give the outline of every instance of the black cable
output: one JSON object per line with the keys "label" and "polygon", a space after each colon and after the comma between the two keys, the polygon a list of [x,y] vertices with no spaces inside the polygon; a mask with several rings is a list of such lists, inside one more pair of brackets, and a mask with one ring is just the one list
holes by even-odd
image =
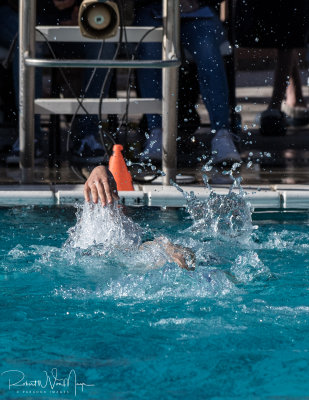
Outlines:
{"label": "black cable", "polygon": [[[60,67],[58,67],[59,70],[63,79],[64,79],[65,83],[72,94],[75,99],[76,97],[77,102],[78,102],[80,107],[84,110],[87,115],[89,115],[88,111],[87,110],[84,106],[82,101],[71,86],[62,68]],[[57,58],[47,37],[37,28],[34,29],[44,38],[50,52],[55,60],[57,60]]]}
{"label": "black cable", "polygon": [[[131,67],[128,71],[127,85],[126,102],[126,108],[125,112],[122,117],[118,129],[119,131],[123,125],[124,123],[127,131],[128,122],[129,108],[130,101],[131,85],[132,71]],[[134,60],[137,55],[138,50],[144,39],[153,31],[161,27],[152,27],[144,34],[136,45],[133,51],[131,58],[131,60]],[[160,174],[156,172],[157,173],[153,173],[153,178],[149,179],[134,177],[133,180],[139,183],[149,183],[153,181],[158,177],[160,176]]]}
{"label": "black cable", "polygon": [[[110,75],[111,69],[109,68],[106,75],[100,91],[99,110],[99,129],[100,139],[104,148],[109,157],[112,153],[112,145],[116,144],[114,138],[107,132],[103,132],[103,122],[102,109],[105,87]],[[124,25],[124,21],[123,10],[124,7],[123,0],[119,1],[123,4],[120,4],[120,30],[119,39],[116,50],[114,55],[113,60],[115,60],[119,53],[120,48],[123,43],[123,36],[125,37],[126,51],[127,53],[127,48],[128,42],[126,29]],[[132,69],[129,69],[128,74],[128,78],[126,102],[126,110],[117,129],[118,132],[123,125],[125,120],[125,125],[127,130],[128,120],[128,115],[130,95],[130,82],[132,73]],[[131,59],[134,60],[136,56],[138,48],[147,35],[159,27],[153,27],[145,33],[137,44],[133,52]],[[109,146],[105,145],[104,136],[106,136],[108,140],[113,144]]]}
{"label": "black cable", "polygon": [[[105,152],[110,156],[112,152],[111,146],[105,144],[104,136],[106,136],[113,146],[116,143],[114,139],[108,132],[103,132],[102,126],[103,122],[102,111],[102,107],[105,89],[108,80],[111,72],[111,68],[109,68],[103,82],[100,93],[99,108],[99,135]],[[66,145],[66,151],[69,152],[69,142],[72,125],[80,108],[81,108],[85,111],[86,115],[90,115],[86,108],[84,107],[83,102],[84,97],[91,84],[97,68],[94,69],[86,87],[83,97],[78,97],[70,84],[62,68],[59,66],[59,70],[67,86],[78,102],[78,106],[72,118],[70,125],[70,129]],[[126,118],[126,126],[128,122],[128,114],[130,95],[130,84],[132,69],[129,69],[128,76],[127,95],[126,110],[118,130],[121,128],[124,122],[124,118]],[[113,57],[113,61],[117,58],[122,42],[124,27],[122,18],[121,18],[119,39],[116,50]],[[132,60],[134,60],[138,49],[144,38],[154,30],[158,28],[156,26],[145,33],[137,44],[132,55]],[[58,59],[57,58],[48,39],[37,27],[36,30],[44,39],[48,47],[50,52],[54,59]],[[99,53],[98,58],[99,59],[102,53],[104,43],[102,43]],[[123,16],[123,12],[119,15]]]}
{"label": "black cable", "polygon": [[85,180],[85,177],[80,170],[73,165],[70,165],[70,168],[71,170],[79,179],[84,180]]}
{"label": "black cable", "polygon": [[[118,4],[120,12],[120,25],[122,26],[124,39],[124,45],[126,60],[130,60],[130,56],[128,50],[129,44],[128,40],[127,31],[125,23],[125,16],[124,14],[125,4],[124,0],[118,0]],[[125,126],[125,143],[127,143],[128,123],[128,119],[127,122]],[[119,134],[119,125],[118,128],[116,130]],[[123,124],[120,125],[120,126],[121,127]]]}
{"label": "black cable", "polygon": [[[102,107],[105,89],[105,87],[110,76],[111,70],[111,68],[109,68],[106,74],[101,88],[99,102],[99,111],[98,109],[99,117],[99,131],[100,139],[104,148],[105,148],[107,155],[108,153],[109,158],[112,152],[112,146],[108,145],[106,145],[104,139],[105,135],[108,139],[112,144],[112,145],[116,144],[116,143],[113,137],[107,132],[103,132],[103,122]],[[114,55],[113,59],[114,61],[119,52],[119,46],[118,45]]]}
{"label": "black cable", "polygon": [[[73,124],[80,108],[82,106],[78,105],[73,116],[72,117],[70,122],[69,129],[67,137],[66,148],[66,152],[69,153],[69,149],[70,139],[72,131]],[[81,97],[81,101],[82,103],[87,93],[95,75],[97,68],[94,68],[88,81],[84,92],[82,96]],[[105,42],[104,40],[101,44],[97,58],[98,60],[100,59],[104,48]]]}
{"label": "black cable", "polygon": [[10,45],[7,56],[6,57],[2,62],[2,65],[4,69],[8,69],[9,66],[12,60],[16,44],[18,36],[18,32],[17,32],[14,37]]}
{"label": "black cable", "polygon": [[[109,146],[105,143],[104,136],[114,145],[116,143],[113,137],[107,132],[103,132],[103,125],[102,108],[105,88],[111,72],[111,68],[109,68],[103,82],[100,92],[99,107],[99,133],[101,142],[105,152],[109,158],[112,153],[112,146]],[[62,68],[59,66],[59,70],[64,81],[72,94],[76,99],[78,103],[78,106],[71,120],[69,134],[67,139],[66,150],[69,151],[69,143],[72,125],[80,108],[82,108],[87,115],[91,115],[89,113],[83,104],[83,100],[91,84],[96,72],[96,68],[95,67],[88,82],[82,97],[77,96],[70,84]],[[117,58],[123,41],[123,33],[124,33],[126,45],[126,53],[128,44],[127,33],[123,21],[123,10],[120,6],[121,11],[120,16],[120,32],[116,50],[113,57],[113,61]],[[119,131],[125,122],[127,130],[128,120],[129,100],[130,100],[132,69],[129,69],[128,74],[126,104],[126,110],[117,129]],[[144,34],[134,49],[131,59],[134,60],[136,56],[139,47],[147,35],[160,27],[153,27]],[[37,27],[36,30],[44,39],[53,58],[57,60],[57,58],[47,37]],[[104,42],[103,42],[99,51],[98,59],[100,59],[104,46]],[[77,173],[74,167],[71,169],[80,179],[81,175]],[[159,175],[154,177],[151,181]]]}
{"label": "black cable", "polygon": [[129,59],[128,46],[129,43],[128,42],[127,32],[125,23],[125,19],[123,10],[125,9],[125,4],[124,0],[120,0],[120,7],[119,5],[120,13],[120,22],[123,27],[124,36],[125,44],[126,58]]}
{"label": "black cable", "polygon": [[[81,108],[85,111],[86,115],[90,115],[86,108],[83,106],[83,101],[88,90],[92,82],[96,72],[97,68],[94,68],[88,81],[84,92],[82,97],[77,96],[70,84],[64,73],[63,69],[59,66],[59,70],[65,83],[73,95],[76,99],[78,103],[78,107],[77,107],[73,116],[70,122],[67,138],[66,145],[66,152],[68,155],[69,151],[70,139],[72,131],[72,127],[75,119],[80,108]],[[36,27],[36,30],[44,39],[53,58],[57,61],[57,58],[47,37]],[[70,164],[70,167],[74,174],[80,179],[83,176],[77,172],[76,168]],[[100,47],[98,55],[99,60],[101,56],[104,48],[104,40]],[[102,144],[105,152],[106,152],[106,149],[103,142]]]}
{"label": "black cable", "polygon": [[[125,122],[126,126],[128,123],[128,117],[129,105],[131,89],[131,85],[130,84],[132,76],[132,69],[131,67],[128,71],[127,85],[126,102],[126,110],[121,119],[120,125],[119,125],[118,129],[119,131]],[[132,62],[134,60],[137,54],[137,52],[144,39],[153,31],[159,28],[160,27],[153,27],[148,30],[142,37],[136,45],[133,51],[131,58]]]}
{"label": "black cable", "polygon": [[[103,132],[103,121],[102,110],[103,100],[105,92],[105,88],[111,72],[111,68],[109,68],[106,74],[100,91],[99,106],[99,112],[98,110],[99,118],[99,133],[102,144],[106,150],[107,155],[110,157],[112,153],[112,146],[116,143],[113,137],[107,132]],[[123,21],[120,21],[120,30],[119,39],[117,45],[117,47],[112,60],[114,61],[117,57],[122,43],[123,33]],[[107,138],[111,143],[111,145],[106,145],[104,140],[104,136],[108,137]]]}
{"label": "black cable", "polygon": [[[86,115],[90,115],[86,108],[84,107],[83,102],[86,93],[89,88],[94,76],[96,72],[96,67],[93,71],[85,89],[85,92],[82,98],[78,97],[75,92],[71,86],[62,68],[59,66],[59,70],[64,81],[70,91],[76,99],[78,103],[78,106],[71,120],[69,134],[67,138],[66,151],[69,152],[69,144],[72,126],[73,123],[80,108],[82,108],[86,114]],[[103,135],[102,128],[102,106],[105,88],[107,82],[111,72],[111,68],[109,68],[106,75],[101,88],[99,106],[99,133],[103,148],[106,154],[109,156],[111,155],[111,147],[106,144],[103,136],[106,136],[112,144],[116,143],[113,137],[106,132]],[[36,28],[36,30],[44,39],[53,58],[57,61],[57,58],[48,39],[43,32]],[[121,25],[119,41],[114,55],[112,60],[115,60],[119,53],[120,47],[122,42],[123,30],[123,25]],[[99,59],[102,53],[103,47],[102,43],[99,53],[98,58]]]}

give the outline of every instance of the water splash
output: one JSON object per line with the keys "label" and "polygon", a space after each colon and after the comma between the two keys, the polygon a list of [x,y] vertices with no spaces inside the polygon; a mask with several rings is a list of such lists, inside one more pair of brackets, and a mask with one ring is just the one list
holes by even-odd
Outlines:
{"label": "water splash", "polygon": [[[193,227],[190,229],[199,235],[215,237],[236,237],[249,238],[253,230],[252,219],[251,205],[245,198],[245,194],[241,186],[241,178],[234,179],[234,182],[227,195],[221,195],[214,192],[210,186],[206,175],[202,175],[206,187],[211,191],[208,199],[204,201],[198,199],[192,191],[190,193],[186,192],[175,183],[171,182],[175,188],[183,194],[187,202],[187,210],[194,222]],[[234,192],[235,188],[239,193]]]}
{"label": "water splash", "polygon": [[[253,250],[242,246],[251,236],[252,231],[251,208],[245,197],[240,178],[235,179],[227,195],[221,195],[214,192],[208,183],[208,179],[205,174],[203,178],[205,186],[210,192],[207,200],[201,200],[192,192],[187,192],[176,184],[172,183],[183,195],[187,202],[187,210],[194,223],[189,229],[193,236],[184,238],[180,233],[176,241],[181,247],[189,246],[195,254],[198,267],[194,273],[185,273],[172,262],[164,249],[157,240],[146,245],[142,245],[143,237],[145,233],[141,227],[123,214],[122,209],[116,204],[106,207],[96,204],[86,203],[78,208],[76,225],[69,230],[69,237],[63,248],[77,251],[78,264],[82,266],[95,263],[100,266],[112,267],[110,279],[103,284],[96,296],[134,297],[147,299],[173,295],[179,297],[190,295],[216,297],[236,291],[235,282],[244,283],[268,278],[272,275]],[[229,240],[236,239],[241,246],[238,250],[228,248],[228,255],[221,249],[217,256],[214,250],[222,240]],[[222,271],[213,269],[219,263],[229,263],[231,276]],[[210,239],[219,238],[211,245],[204,238]]]}
{"label": "water splash", "polygon": [[231,266],[230,271],[237,280],[239,282],[245,283],[257,280],[261,281],[262,280],[267,280],[273,277],[269,268],[263,264],[259,257],[257,253],[253,251],[250,251],[243,254],[239,255]]}
{"label": "water splash", "polygon": [[204,267],[198,271],[185,273],[173,264],[167,264],[164,268],[153,270],[149,270],[140,274],[129,272],[120,271],[118,275],[100,282],[96,288],[70,287],[61,287],[54,290],[54,296],[59,296],[63,298],[87,299],[98,298],[108,299],[111,298],[115,299],[148,300],[172,299],[209,298],[218,298],[230,295],[238,295],[243,293],[224,272],[217,269],[211,269]]}
{"label": "water splash", "polygon": [[90,264],[92,269],[95,265],[101,268],[116,264],[121,268],[125,267],[130,269],[146,271],[152,269],[160,268],[170,261],[170,258],[165,250],[164,242],[169,240],[162,236],[160,242],[158,237],[155,241],[148,241],[142,244],[144,238],[149,235],[148,229],[144,229],[123,213],[122,208],[115,203],[110,206],[103,207],[99,204],[86,203],[82,205],[77,205],[77,222],[75,226],[69,229],[69,237],[63,247],[67,259],[74,263],[78,260],[78,264],[86,267]]}
{"label": "water splash", "polygon": [[102,208],[101,204],[85,203],[82,205],[77,205],[77,224],[69,230],[69,237],[64,246],[66,248],[72,248],[87,249],[93,246],[100,249],[102,253],[107,253],[115,248],[131,250],[137,249],[141,243],[142,229],[128,217],[124,215],[120,207],[116,203]]}

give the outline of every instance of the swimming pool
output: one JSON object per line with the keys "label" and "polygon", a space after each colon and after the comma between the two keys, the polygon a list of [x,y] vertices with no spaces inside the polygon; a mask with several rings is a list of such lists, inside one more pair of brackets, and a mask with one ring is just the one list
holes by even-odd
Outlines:
{"label": "swimming pool", "polygon": [[[127,399],[222,399],[240,399],[308,396],[309,384],[307,379],[309,363],[309,283],[309,214],[305,212],[272,212],[254,213],[252,225],[244,211],[245,224],[224,222],[208,212],[206,219],[210,226],[193,225],[186,209],[164,209],[156,207],[126,207],[123,212],[141,226],[145,237],[166,235],[171,240],[194,250],[197,258],[195,271],[187,271],[168,261],[160,268],[152,268],[151,255],[136,255],[130,246],[135,246],[134,231],[128,219],[122,228],[134,234],[126,238],[121,232],[109,250],[100,239],[106,230],[99,209],[88,211],[87,224],[80,220],[79,230],[67,230],[76,224],[75,207],[26,207],[0,208],[1,346],[0,399],[34,398]],[[89,222],[95,221],[95,228],[91,230]]]}

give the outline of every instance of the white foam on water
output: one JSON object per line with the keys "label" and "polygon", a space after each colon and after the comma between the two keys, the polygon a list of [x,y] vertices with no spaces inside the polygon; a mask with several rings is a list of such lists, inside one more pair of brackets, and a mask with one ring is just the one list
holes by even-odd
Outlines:
{"label": "white foam on water", "polygon": [[177,299],[206,298],[219,298],[225,296],[243,293],[222,270],[211,270],[204,268],[194,272],[185,272],[171,263],[162,268],[149,271],[139,274],[135,271],[127,273],[121,273],[105,282],[101,282],[95,290],[82,288],[62,287],[54,290],[54,295],[64,298],[77,299],[105,298],[121,299],[152,300],[159,300],[169,298]]}
{"label": "white foam on water", "polygon": [[262,237],[258,237],[258,241],[256,245],[257,248],[266,249],[274,249],[277,251],[283,251],[290,250],[296,253],[303,254],[309,250],[309,234],[307,231],[303,232],[293,233],[287,230],[282,230],[281,232],[277,231],[272,231]]}
{"label": "white foam on water", "polygon": [[63,247],[64,255],[72,264],[77,263],[87,269],[95,269],[112,266],[114,272],[118,267],[144,271],[161,267],[170,260],[163,247],[157,242],[151,242],[151,245],[142,244],[142,239],[146,232],[136,223],[130,218],[123,214],[122,208],[115,204],[111,206],[103,207],[98,204],[92,204],[86,203],[78,207],[77,214],[77,222],[75,226],[69,229],[69,237]]}
{"label": "white foam on water", "polygon": [[253,251],[250,251],[243,254],[239,255],[231,266],[230,271],[236,279],[238,281],[244,283],[250,282],[256,280],[264,280],[271,279],[273,276],[269,268],[263,264],[259,257],[257,253]]}
{"label": "white foam on water", "polygon": [[77,215],[77,224],[69,230],[69,237],[64,246],[66,248],[72,248],[87,249],[97,245],[97,249],[101,254],[108,253],[116,248],[123,250],[136,250],[141,243],[142,229],[128,217],[123,214],[122,210],[117,203],[103,207],[99,204],[88,203],[86,201],[83,205],[78,206]]}

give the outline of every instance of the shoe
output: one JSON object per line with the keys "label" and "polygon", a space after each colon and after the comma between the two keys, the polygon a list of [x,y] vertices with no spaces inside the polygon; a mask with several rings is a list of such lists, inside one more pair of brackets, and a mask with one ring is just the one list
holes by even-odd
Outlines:
{"label": "shoe", "polygon": [[81,141],[81,145],[76,149],[73,149],[72,154],[71,161],[74,163],[86,165],[96,165],[101,164],[105,155],[105,151],[103,145],[99,142],[97,140],[93,134],[85,136]]}
{"label": "shoe", "polygon": [[[15,165],[19,164],[20,159],[19,154],[19,139],[17,139],[12,146],[10,153],[6,158],[6,164],[11,165]],[[35,139],[34,160],[35,165],[40,165],[44,163],[43,151],[42,150],[37,139]]]}
{"label": "shoe", "polygon": [[281,107],[281,110],[286,116],[287,123],[292,126],[303,126],[308,124],[309,122],[309,109],[306,107],[295,106],[293,107],[285,103],[283,103]]}
{"label": "shoe", "polygon": [[211,142],[211,151],[213,163],[215,165],[221,164],[225,162],[227,164],[232,164],[236,162],[241,162],[241,158],[239,153],[234,143],[233,137],[237,136],[226,129],[220,129],[215,135]]}
{"label": "shoe", "polygon": [[260,131],[261,135],[268,136],[285,136],[286,132],[287,123],[285,115],[283,112],[277,109],[269,109],[261,112],[260,123]]}
{"label": "shoe", "polygon": [[142,161],[146,161],[150,160],[153,161],[158,162],[162,160],[162,131],[160,128],[156,128],[152,130],[148,138],[147,139],[144,151],[140,154],[140,160]]}

